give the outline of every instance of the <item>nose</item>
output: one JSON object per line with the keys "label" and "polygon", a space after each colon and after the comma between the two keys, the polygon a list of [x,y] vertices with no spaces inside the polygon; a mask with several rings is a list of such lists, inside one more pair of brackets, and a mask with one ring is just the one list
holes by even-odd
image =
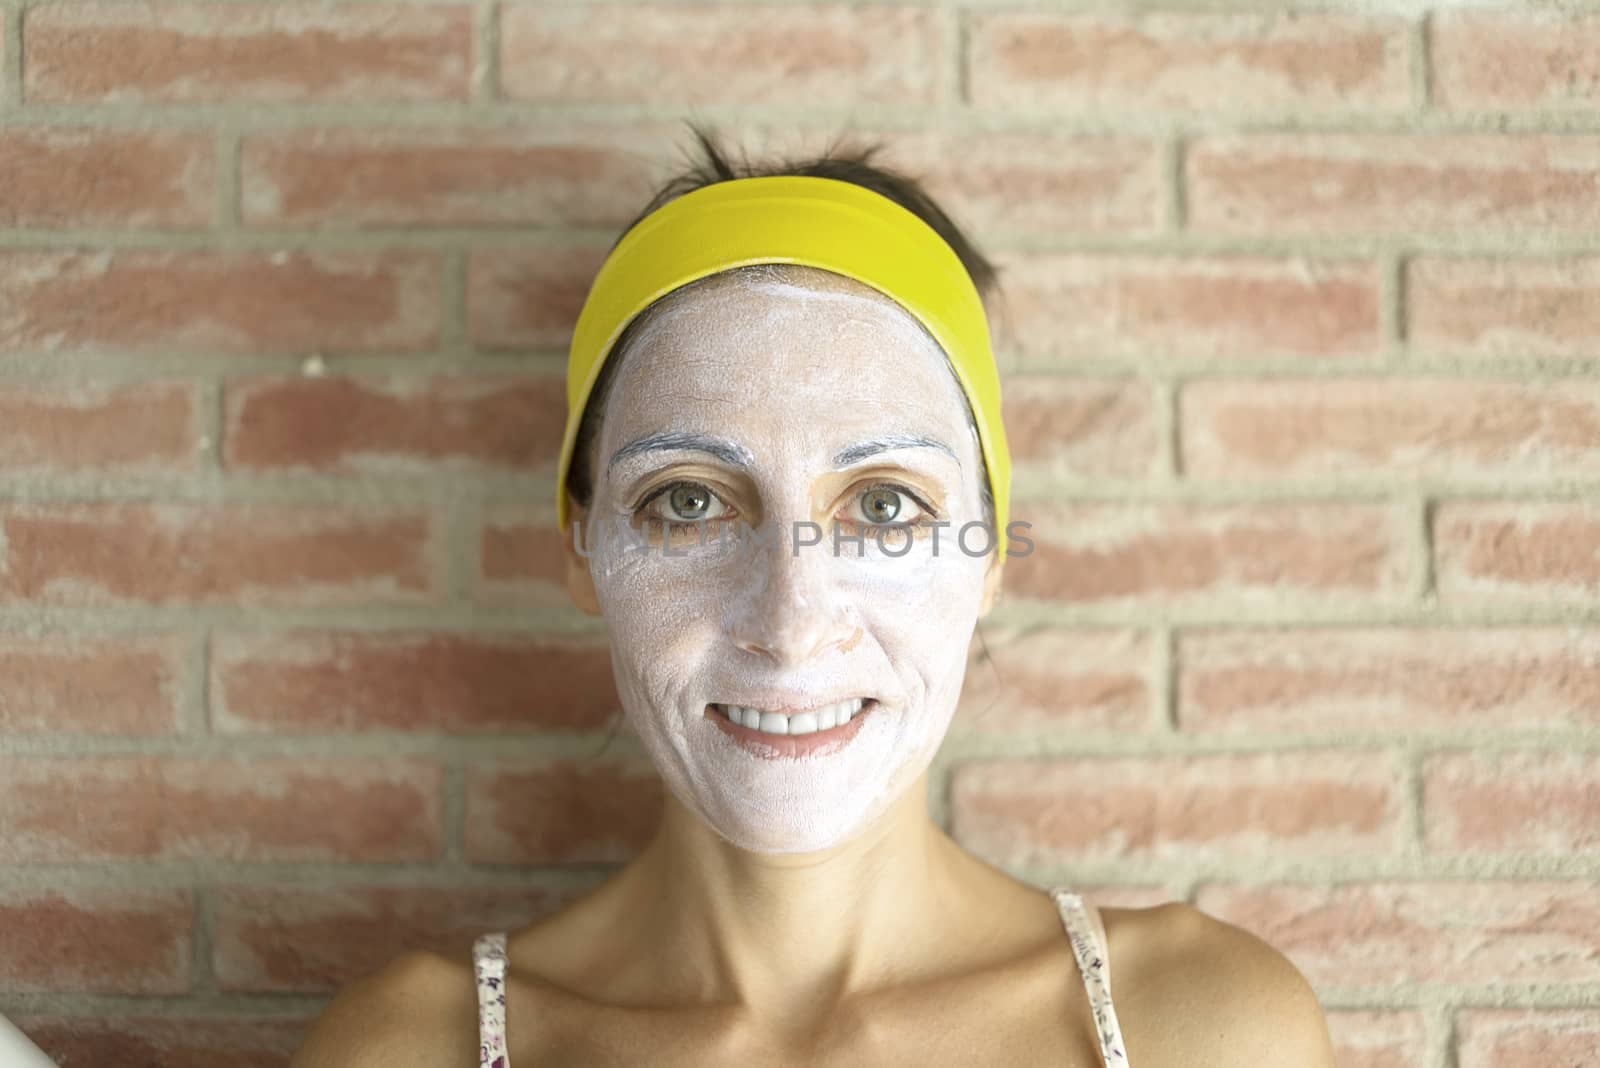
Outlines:
{"label": "nose", "polygon": [[834,588],[827,542],[795,548],[787,536],[761,548],[750,562],[747,586],[730,611],[728,627],[731,640],[741,650],[764,655],[783,667],[812,661],[834,649],[848,650],[859,640],[860,630],[848,617],[838,590]]}

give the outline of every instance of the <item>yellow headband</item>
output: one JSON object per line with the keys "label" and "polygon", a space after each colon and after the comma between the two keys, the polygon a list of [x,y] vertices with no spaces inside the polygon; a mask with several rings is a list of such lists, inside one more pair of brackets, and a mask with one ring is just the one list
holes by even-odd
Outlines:
{"label": "yellow headband", "polygon": [[[695,280],[741,266],[768,263],[793,263],[822,269],[860,281],[892,299],[919,320],[944,351],[971,406],[991,482],[999,553],[1004,554],[1011,466],[1001,418],[1000,387],[981,298],[964,265],[947,242],[918,216],[881,194],[847,181],[809,176],[766,176],[720,181],[671,200],[633,226],[600,267],[574,329],[567,368],[567,419],[557,470],[558,526],[564,531],[567,524],[565,482],[581,418],[596,379],[617,338],[632,319],[662,297]],[[970,536],[963,540],[974,549],[983,542]]]}

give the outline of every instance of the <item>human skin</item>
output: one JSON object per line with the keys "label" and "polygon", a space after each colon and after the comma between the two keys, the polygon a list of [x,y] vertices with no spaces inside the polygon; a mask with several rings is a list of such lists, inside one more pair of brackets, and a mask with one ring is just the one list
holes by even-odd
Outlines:
{"label": "human skin", "polygon": [[[1001,565],[959,549],[952,534],[962,524],[981,521],[979,447],[945,356],[906,311],[858,282],[807,269],[804,286],[719,279],[687,293],[639,334],[619,369],[596,443],[591,509],[574,508],[566,535],[569,586],[580,607],[605,618],[623,713],[668,787],[659,832],[620,880],[650,893],[629,914],[636,978],[649,989],[649,959],[673,962],[673,974],[696,976],[696,996],[795,1014],[795,991],[817,991],[825,1000],[937,965],[928,932],[970,922],[963,908],[996,873],[954,845],[927,813],[926,773],[957,707],[973,627],[996,597]],[[708,702],[773,706],[754,695],[792,694],[798,708],[856,695],[877,699],[852,743],[840,751],[807,759],[764,759],[735,744],[706,714]],[[682,480],[711,491],[710,515],[784,531],[773,541],[699,546],[694,537],[631,551],[604,537],[577,552],[572,528],[589,520],[626,521],[652,492]],[[867,522],[861,494],[884,483],[904,487],[898,518],[947,520],[936,554],[927,531],[901,556],[829,543],[795,549],[789,536],[796,523]],[[703,452],[675,451],[637,455],[609,470],[610,457],[625,444],[661,432],[712,434],[745,450],[749,467],[743,471]],[[836,471],[834,456],[843,447],[888,435],[933,439],[951,448],[899,448]],[[663,493],[642,508],[655,517],[681,518]],[[895,533],[884,542],[895,552],[905,543]]]}
{"label": "human skin", "polygon": [[[985,863],[955,844],[929,817],[927,761],[947,725],[965,660],[964,640],[992,601],[999,571],[948,560],[910,566],[947,596],[933,606],[905,578],[867,576],[900,561],[824,554],[583,558],[567,534],[567,584],[583,609],[606,617],[624,711],[668,782],[661,822],[646,848],[588,893],[510,937],[505,989],[512,1064],[1099,1065],[1095,1021],[1062,921],[1047,893]],[[612,392],[596,452],[662,429],[713,432],[735,440],[750,456],[748,475],[687,452],[655,458],[672,470],[600,475],[593,507],[601,514],[635,502],[635,482],[700,479],[755,521],[809,514],[818,525],[859,498],[859,489],[885,480],[946,497],[931,501],[953,521],[977,515],[976,447],[960,449],[966,415],[895,307],[814,271],[803,289],[697,287],[619,368],[628,373]],[[1290,1065],[1334,1068],[1334,1053],[1315,992],[1286,957],[1244,930],[1175,901],[1152,909],[1104,909],[1106,966],[1131,1063],[1144,1068]],[[479,1004],[472,957],[411,952],[369,980],[348,985],[293,1061],[294,1068],[475,1064]],[[864,686],[904,721],[878,765],[845,772],[751,767],[697,716],[721,688],[775,680],[803,688]],[[870,467],[835,473],[831,455],[839,444],[890,431],[947,435],[962,464],[944,472],[921,450],[879,455]],[[798,813],[762,807],[807,776],[852,792],[835,813],[802,796]],[[807,293],[867,295],[854,303],[810,299]]]}

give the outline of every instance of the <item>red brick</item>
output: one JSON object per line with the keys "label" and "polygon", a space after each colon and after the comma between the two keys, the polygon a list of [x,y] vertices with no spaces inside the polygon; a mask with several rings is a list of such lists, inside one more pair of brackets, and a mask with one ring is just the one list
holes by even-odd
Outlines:
{"label": "red brick", "polygon": [[[330,227],[471,225],[504,223],[555,226],[621,226],[633,218],[653,193],[635,153],[625,150],[616,130],[579,127],[552,129],[543,123],[507,129],[466,127],[382,129],[334,128],[253,132],[241,139],[242,217],[247,224]],[[630,128],[630,139],[644,139],[646,128]]]}
{"label": "red brick", "polygon": [[1474,880],[1359,883],[1310,886],[1201,886],[1195,902],[1202,910],[1250,930],[1286,955],[1317,988],[1338,985],[1386,993],[1400,983],[1476,985],[1592,983],[1600,978],[1600,955],[1595,952],[1594,932],[1600,929],[1600,882],[1512,881],[1480,878]]}
{"label": "red brick", "polygon": [[43,126],[0,129],[0,188],[6,191],[0,202],[0,227],[203,227],[213,223],[216,179],[215,138],[210,132],[142,131]]}
{"label": "red brick", "polygon": [[1414,1068],[1425,1063],[1428,1046],[1426,1029],[1422,1016],[1415,1011],[1375,1011],[1333,1010],[1326,1013],[1339,1068]]}
{"label": "red brick", "polygon": [[1149,732],[1154,724],[1150,678],[1151,652],[1148,636],[1139,631],[981,626],[970,648],[962,698],[951,730],[989,735],[1057,731]]}
{"label": "red brick", "polygon": [[262,1018],[253,1012],[246,1016],[112,1016],[101,1010],[92,1017],[25,1015],[13,1019],[60,1068],[105,1068],[112,1065],[170,1068],[213,1068],[224,1063],[229,1068],[282,1068],[310,1030],[316,1015]]}
{"label": "red brick", "polygon": [[252,503],[190,504],[186,503],[40,502],[0,506],[0,602],[71,605],[225,603],[231,606],[378,603],[418,604],[438,600],[445,581],[432,517],[422,511],[316,505]]}
{"label": "red brick", "polygon": [[1159,145],[1151,139],[1120,134],[1097,135],[1061,133],[1046,127],[1021,131],[852,129],[864,140],[883,139],[886,153],[873,159],[916,175],[928,191],[968,233],[981,234],[986,242],[1007,235],[1033,240],[1052,235],[1102,234],[1121,236],[1158,233],[1163,227],[1163,165]]}
{"label": "red brick", "polygon": [[438,255],[430,251],[284,251],[0,250],[0,350],[31,349],[53,352],[77,350],[212,351],[242,354],[280,351],[325,353],[426,349],[438,344],[441,274]]}
{"label": "red brick", "polygon": [[1600,1007],[1592,1006],[1570,1009],[1511,1009],[1463,1008],[1457,1012],[1457,1043],[1453,1063],[1461,1068],[1580,1068],[1594,1063],[1600,1054]]}
{"label": "red brick", "polygon": [[1270,358],[1306,360],[1376,356],[1381,350],[1378,274],[1373,262],[1229,256],[1205,257],[1040,253],[1018,255],[1002,263],[1006,274],[1005,314],[996,331],[998,346],[1044,362],[1069,363],[1087,358],[1139,356],[1243,360]]}
{"label": "red brick", "polygon": [[7,474],[137,474],[182,475],[197,472],[201,435],[197,388],[193,383],[171,382],[100,383],[81,381],[0,384],[0,472]]}
{"label": "red brick", "polygon": [[1121,478],[1138,479],[1157,473],[1161,456],[1159,443],[1160,425],[1156,397],[1149,385],[1122,381],[1070,380],[1053,376],[1024,374],[1006,378],[1003,417],[1016,477]]}
{"label": "red brick", "polygon": [[1436,507],[1433,518],[1436,584],[1441,596],[1451,599],[1492,596],[1559,598],[1593,597],[1600,594],[1600,508],[1578,503],[1520,501],[1462,501],[1445,501]]}
{"label": "red brick", "polygon": [[1016,531],[1035,542],[1031,554],[1015,535],[1004,578],[1008,594],[1070,602],[1181,607],[1212,600],[1247,601],[1277,605],[1292,595],[1374,599],[1389,599],[1406,589],[1411,571],[1404,518],[1391,508],[1358,504],[1151,505],[1015,504],[1011,519],[1032,524],[1032,529]]}
{"label": "red brick", "polygon": [[220,633],[212,638],[210,698],[213,728],[222,732],[281,733],[385,730],[475,733],[527,730],[592,730],[606,726],[619,706],[605,638],[553,635],[498,635],[385,632],[300,631],[289,633]]}
{"label": "red brick", "polygon": [[1593,191],[1600,180],[1600,139],[1563,136],[1401,134],[1333,135],[1224,135],[1198,138],[1183,162],[1188,227],[1199,232],[1255,235],[1308,234],[1340,236],[1402,232],[1453,235],[1464,231],[1562,235],[1600,228],[1600,209]]}
{"label": "red brick", "polygon": [[1429,21],[1429,50],[1432,67],[1431,101],[1436,107],[1465,110],[1591,109],[1600,103],[1600,76],[1593,59],[1600,47],[1600,15],[1557,11],[1440,11],[1432,12]]}
{"label": "red brick", "polygon": [[309,3],[238,3],[225,6],[158,1],[150,3],[89,2],[31,7],[23,12],[23,86],[27,101],[62,101],[203,103],[238,101],[281,103],[317,102],[458,101],[468,98],[473,64],[471,4],[370,4],[331,6]]}
{"label": "red brick", "polygon": [[1179,399],[1180,457],[1184,474],[1213,478],[1278,478],[1321,475],[1380,478],[1400,475],[1519,476],[1566,476],[1600,472],[1600,386],[1584,381],[1537,383],[1443,379],[1360,379],[1238,382],[1204,381],[1184,384]]}
{"label": "red brick", "polygon": [[555,520],[553,500],[534,506],[520,499],[490,502],[486,507],[479,536],[480,572],[474,579],[473,600],[484,604],[536,606],[562,613],[577,621],[580,616],[566,589],[562,539]]}
{"label": "red brick", "polygon": [[215,907],[214,970],[222,990],[281,993],[324,993],[379,970],[403,952],[422,949],[466,963],[472,939],[488,930],[514,930],[543,918],[600,881],[598,872],[585,884],[556,886],[536,884],[502,888],[350,885],[312,888],[235,885],[218,888]]}
{"label": "red brick", "polygon": [[[0,929],[7,933],[0,941],[0,988],[9,991],[86,992],[124,994],[178,994],[190,986],[192,895],[188,889],[119,887],[64,887],[0,889]],[[0,819],[0,853],[10,852],[5,841],[13,836],[9,819]],[[0,792],[9,784],[9,776],[0,778]],[[0,795],[0,813],[7,806]]]}
{"label": "red brick", "polygon": [[1514,751],[1429,753],[1422,764],[1422,805],[1424,838],[1428,848],[1440,852],[1547,854],[1559,856],[1600,852],[1600,754],[1566,752]]}
{"label": "red brick", "polygon": [[0,634],[0,734],[78,734],[169,735],[179,732],[179,712],[187,637],[178,633],[119,634],[100,636],[54,633],[36,636],[20,633]]}
{"label": "red brick", "polygon": [[825,3],[795,7],[705,3],[629,5],[626,18],[598,19],[596,9],[585,4],[512,2],[501,6],[499,69],[503,94],[514,99],[566,104],[773,104],[787,107],[800,100],[809,108],[868,103],[874,107],[933,104],[940,99],[944,63],[939,13],[910,6],[860,7]]}
{"label": "red brick", "polygon": [[1600,256],[1564,256],[1537,260],[1420,258],[1408,261],[1403,274],[1406,296],[1406,332],[1412,347],[1427,353],[1524,357],[1537,356],[1600,357]]}
{"label": "red brick", "polygon": [[172,757],[33,757],[0,759],[0,863],[79,862],[104,860],[355,861],[414,861],[435,859],[439,851],[441,769],[427,761],[279,757],[245,760]]}
{"label": "red brick", "polygon": [[590,755],[579,761],[557,760],[535,766],[470,766],[467,773],[464,852],[471,863],[568,865],[615,864],[632,859],[648,842],[660,820],[661,781],[649,763],[606,760]]}
{"label": "red brick", "polygon": [[1406,108],[1410,99],[1407,21],[1317,13],[1215,13],[1075,14],[1048,12],[998,12],[969,15],[967,64],[971,101],[983,107],[1091,111],[1150,109],[1182,111],[1380,111]]}
{"label": "red brick", "polygon": [[1192,862],[1227,856],[1319,856],[1393,853],[1403,843],[1403,776],[1394,762],[1377,753],[1319,752],[1167,757],[1014,759],[978,760],[953,768],[950,785],[951,833],[969,849],[1002,867],[1122,860]]}
{"label": "red brick", "polygon": [[414,379],[394,377],[375,379],[344,376],[253,378],[224,384],[223,461],[234,470],[300,470],[344,474],[553,472],[559,451],[565,411],[565,379],[557,376],[476,375]]}
{"label": "red brick", "polygon": [[1178,720],[1183,731],[1207,732],[1451,731],[1472,729],[1575,728],[1600,726],[1600,632],[1563,627],[1389,627],[1287,630],[1248,629],[1185,631],[1179,635],[1175,663],[1178,679]]}
{"label": "red brick", "polygon": [[467,333],[474,346],[490,350],[523,349],[560,350],[564,357],[575,323],[605,256],[606,248],[570,243],[532,247],[476,249],[468,254],[466,286]]}

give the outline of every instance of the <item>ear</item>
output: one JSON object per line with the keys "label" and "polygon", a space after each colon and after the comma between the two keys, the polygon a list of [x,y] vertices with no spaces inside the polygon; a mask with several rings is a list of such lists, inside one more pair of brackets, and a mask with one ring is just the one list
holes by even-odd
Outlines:
{"label": "ear", "polygon": [[996,553],[991,556],[985,575],[983,595],[979,611],[979,618],[987,615],[993,607],[1000,594],[1005,560]]}
{"label": "ear", "polygon": [[584,554],[579,554],[575,540],[575,532],[584,526],[587,512],[569,497],[567,498],[568,512],[567,526],[562,532],[566,587],[575,605],[586,614],[597,616],[601,613],[587,557],[593,554],[593,539],[587,536],[583,542]]}

